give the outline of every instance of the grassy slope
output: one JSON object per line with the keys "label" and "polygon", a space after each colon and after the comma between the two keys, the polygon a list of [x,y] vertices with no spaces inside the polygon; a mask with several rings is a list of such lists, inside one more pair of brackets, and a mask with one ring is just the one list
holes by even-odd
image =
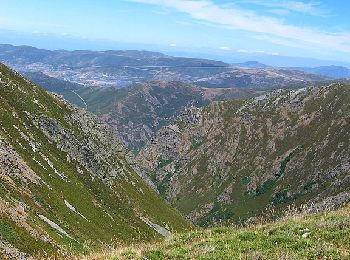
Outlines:
{"label": "grassy slope", "polygon": [[[140,241],[158,240],[163,237],[143,222],[138,216],[143,216],[162,226],[168,225],[171,230],[176,231],[187,229],[192,226],[152,191],[141,179],[127,163],[123,155],[119,154],[113,154],[113,148],[108,147],[115,166],[125,165],[124,176],[118,176],[109,188],[100,178],[92,178],[91,173],[76,160],[67,160],[67,153],[58,148],[33,122],[33,115],[42,115],[54,121],[76,136],[83,143],[88,139],[95,138],[93,134],[89,137],[79,127],[66,119],[73,112],[71,108],[51,95],[15,74],[0,63],[0,94],[0,147],[5,143],[13,147],[25,164],[30,167],[41,180],[37,183],[22,180],[22,178],[0,169],[0,202],[5,205],[0,214],[0,242],[5,242],[12,245],[20,251],[30,255],[54,254],[71,253],[83,253],[107,243],[122,243]],[[64,229],[72,238],[61,234],[39,218],[39,214],[48,218]],[[63,181],[40,153],[50,160],[57,171],[67,176],[68,181]],[[85,218],[69,209],[65,204],[65,200],[74,206]],[[24,205],[24,214],[18,210],[19,205]],[[38,150],[32,149],[31,142],[35,144]],[[83,174],[77,173],[77,166],[81,169]],[[1,159],[8,163],[6,156]],[[40,240],[33,233],[39,234]],[[19,167],[13,163],[12,168]]]}
{"label": "grassy slope", "polygon": [[143,256],[149,259],[350,259],[350,205],[338,210],[323,213],[313,214],[293,214],[273,223],[263,224],[240,228],[236,227],[232,228],[217,228],[202,230],[176,235],[162,243],[155,244],[137,245],[133,247],[123,248],[107,251],[105,253],[93,255],[85,259],[139,259]]}

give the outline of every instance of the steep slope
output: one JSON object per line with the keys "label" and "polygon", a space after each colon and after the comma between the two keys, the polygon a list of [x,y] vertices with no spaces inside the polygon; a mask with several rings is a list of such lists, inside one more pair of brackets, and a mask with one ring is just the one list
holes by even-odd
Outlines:
{"label": "steep slope", "polygon": [[139,162],[157,185],[160,193],[182,212],[200,225],[209,225],[218,222],[235,222],[245,221],[253,217],[262,215],[269,208],[274,207],[277,213],[292,204],[298,206],[305,204],[307,208],[322,209],[350,200],[350,137],[350,85],[333,84],[327,87],[302,89],[293,91],[278,91],[245,101],[217,102],[204,109],[190,109],[179,118],[177,123],[161,129],[154,140],[144,147],[138,157]]}
{"label": "steep slope", "polygon": [[153,138],[155,133],[162,127],[169,124],[188,107],[194,106],[199,107],[206,105],[213,100],[222,100],[254,96],[260,93],[249,89],[206,89],[200,88],[194,85],[181,82],[152,81],[137,86],[128,90],[124,96],[114,103],[109,112],[102,115],[102,119],[108,123],[115,131],[129,148],[134,151],[138,151],[145,143]]}
{"label": "steep slope", "polygon": [[348,205],[338,210],[315,214],[293,214],[273,223],[254,225],[242,228],[216,228],[204,230],[199,230],[189,233],[177,235],[166,241],[160,244],[147,244],[107,251],[103,253],[94,254],[86,259],[96,260],[103,259],[137,259],[146,258],[151,260],[156,259],[267,259],[274,259],[278,260],[285,259],[350,259],[350,228],[349,223],[350,207]]}
{"label": "steep slope", "polygon": [[0,64],[0,217],[0,258],[7,257],[18,259],[51,255],[66,256],[73,253],[84,253],[108,243],[121,243],[159,239],[173,231],[185,230],[192,226],[184,219],[143,182],[142,178],[131,167],[125,155],[123,146],[106,125],[87,112],[73,107],[64,101],[36,86],[19,75]]}

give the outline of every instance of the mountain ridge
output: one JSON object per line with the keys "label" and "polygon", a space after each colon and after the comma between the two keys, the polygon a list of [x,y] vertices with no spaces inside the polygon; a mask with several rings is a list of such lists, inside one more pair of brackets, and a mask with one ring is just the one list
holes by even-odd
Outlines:
{"label": "mountain ridge", "polygon": [[309,88],[288,91],[280,90],[247,100],[215,102],[207,107],[191,109],[172,124],[159,130],[152,142],[148,142],[136,157],[139,163],[157,186],[160,194],[194,222],[203,226],[212,225],[219,222],[226,223],[245,221],[263,214],[270,207],[276,208],[276,213],[291,205],[307,204],[311,208],[327,208],[349,200],[349,172],[347,136],[349,136],[349,106],[347,100],[350,94],[349,85],[333,84],[327,87]]}
{"label": "mountain ridge", "polygon": [[145,183],[140,174],[133,168],[123,145],[106,124],[90,113],[72,106],[60,97],[47,92],[8,68],[0,64],[0,199],[0,252],[7,257],[29,259],[44,257],[54,257],[67,258],[77,254],[83,254],[100,247],[107,243],[121,243],[150,240],[159,240],[173,232],[189,229],[193,226],[166,203]]}
{"label": "mountain ridge", "polygon": [[240,68],[220,61],[196,58],[173,57],[168,55],[145,51],[69,51],[61,50],[51,51],[22,46],[0,45],[0,60],[18,71],[31,72],[42,72],[49,76],[89,86],[100,86],[121,88],[152,80],[181,81],[188,83],[198,82],[206,87],[221,87],[226,88],[231,87],[266,88],[287,87],[303,84],[304,80],[310,84],[329,79],[326,77],[288,69],[261,68],[258,72],[252,68]]}

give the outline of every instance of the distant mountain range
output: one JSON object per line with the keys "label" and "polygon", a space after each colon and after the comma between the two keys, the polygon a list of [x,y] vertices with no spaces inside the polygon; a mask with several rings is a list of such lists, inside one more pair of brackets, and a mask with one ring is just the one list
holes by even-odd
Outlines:
{"label": "distant mountain range", "polygon": [[179,81],[198,84],[205,87],[219,87],[228,88],[235,87],[264,89],[283,88],[312,85],[317,82],[330,79],[326,76],[313,74],[301,70],[273,68],[254,61],[236,64],[230,64],[219,61],[194,58],[173,57],[158,52],[140,51],[86,51],[46,50],[25,46],[0,45],[0,60],[18,71],[29,72],[40,72],[55,78],[89,86],[110,87],[120,88],[130,86],[147,81],[157,80],[166,81]]}
{"label": "distant mountain range", "polygon": [[328,60],[319,59],[307,57],[300,57],[280,55],[276,53],[272,53],[254,52],[234,50],[230,51],[213,48],[202,48],[198,46],[175,47],[166,45],[145,44],[137,42],[133,43],[118,42],[105,40],[100,40],[77,37],[71,35],[67,35],[23,32],[18,32],[10,30],[0,29],[0,38],[2,43],[9,43],[15,45],[27,45],[50,50],[59,49],[75,50],[80,49],[87,49],[96,51],[103,50],[126,50],[130,49],[139,50],[149,50],[164,53],[171,56],[192,57],[223,61],[227,63],[243,63],[247,61],[257,61],[261,63],[276,67],[314,67],[334,65],[339,66],[344,66],[350,68],[350,62],[346,61]]}
{"label": "distant mountain range", "polygon": [[238,67],[249,68],[264,68],[271,67],[267,65],[259,62],[257,61],[246,61],[248,62],[238,63],[234,63],[233,65]]}
{"label": "distant mountain range", "polygon": [[30,72],[41,72],[49,76],[85,85],[123,87],[132,85],[149,80],[179,80],[184,81],[199,78],[203,75],[213,75],[220,71],[224,71],[229,69],[229,64],[218,61],[207,60],[203,59],[177,58],[154,52],[144,51],[70,51],[60,50],[52,51],[39,49],[27,46],[0,45],[0,60],[19,71]]}
{"label": "distant mountain range", "polygon": [[350,78],[350,69],[346,67],[340,66],[319,66],[321,67],[307,68],[295,68],[306,72],[324,76],[335,79],[346,78]]}
{"label": "distant mountain range", "polygon": [[[345,66],[340,66],[330,65],[330,66],[308,67],[290,67],[286,69],[305,71],[307,73],[314,74],[327,77],[333,79],[341,79],[350,78],[350,68],[344,67]],[[271,68],[271,66],[255,61],[248,61],[243,63],[238,63],[232,64],[235,66],[245,68]]]}

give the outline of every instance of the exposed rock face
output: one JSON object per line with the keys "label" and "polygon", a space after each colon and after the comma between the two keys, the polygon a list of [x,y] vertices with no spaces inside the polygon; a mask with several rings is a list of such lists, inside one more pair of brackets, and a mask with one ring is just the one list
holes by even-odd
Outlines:
{"label": "exposed rock face", "polygon": [[159,232],[165,226],[174,231],[188,229],[191,225],[159,197],[143,180],[131,164],[123,146],[107,125],[86,111],[73,107],[59,97],[47,92],[0,64],[0,258],[30,259],[55,257],[68,258],[72,253],[85,252],[112,242],[129,242],[159,239],[165,235]]}
{"label": "exposed rock face", "polygon": [[[112,132],[108,129],[106,125],[82,109],[76,109],[66,119],[67,121],[79,126],[81,130],[85,135],[85,139],[79,140],[74,134],[74,133],[66,129],[53,120],[44,116],[34,117],[33,122],[42,130],[49,140],[57,144],[58,149],[68,154],[69,160],[76,161],[86,169],[93,175],[106,181],[111,182],[118,176],[125,176],[127,169],[127,163],[122,157],[125,153],[125,149]],[[120,154],[122,159],[116,162],[115,159],[116,154]]]}
{"label": "exposed rock face", "polygon": [[269,208],[274,207],[277,212],[291,205],[303,206],[309,210],[320,210],[338,205],[349,200],[350,174],[350,104],[350,86],[334,84],[326,87],[301,89],[292,91],[277,91],[246,101],[230,101],[213,103],[207,108],[189,110],[189,120],[179,118],[176,124],[161,129],[153,140],[142,149],[137,159],[156,184],[160,192],[180,210],[200,225],[208,225],[220,221],[235,222],[262,215]]}

